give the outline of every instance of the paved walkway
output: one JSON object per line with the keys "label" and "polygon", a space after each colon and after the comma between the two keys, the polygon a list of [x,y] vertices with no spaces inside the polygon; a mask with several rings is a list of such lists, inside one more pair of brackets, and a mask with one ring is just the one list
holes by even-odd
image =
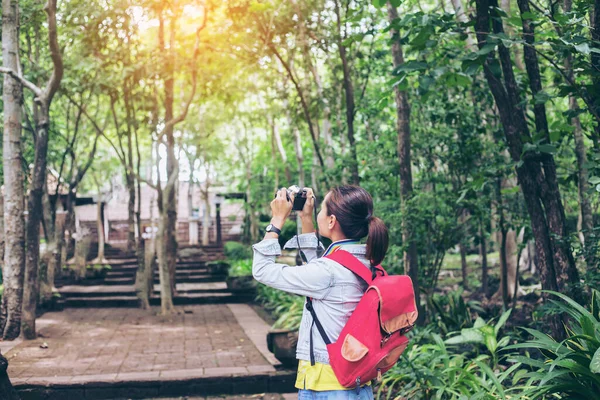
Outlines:
{"label": "paved walkway", "polygon": [[159,382],[208,378],[241,377],[251,378],[260,375],[278,375],[278,363],[267,350],[265,336],[269,326],[246,304],[215,304],[178,307],[178,314],[167,317],[160,316],[158,307],[148,310],[120,308],[68,309],[62,312],[47,313],[38,319],[40,337],[32,341],[0,343],[0,348],[9,361],[9,376],[15,387],[29,387],[37,385],[102,384],[131,382]]}

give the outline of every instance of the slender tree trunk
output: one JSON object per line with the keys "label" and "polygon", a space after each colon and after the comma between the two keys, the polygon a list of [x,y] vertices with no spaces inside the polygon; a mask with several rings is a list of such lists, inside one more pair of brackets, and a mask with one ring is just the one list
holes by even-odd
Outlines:
{"label": "slender tree trunk", "polygon": [[459,248],[461,260],[461,265],[462,283],[463,289],[466,291],[471,290],[469,289],[468,278],[468,266],[466,256],[466,248],[462,240],[459,244]]}
{"label": "slender tree trunk", "polygon": [[2,190],[0,188],[0,271],[2,267],[4,262],[5,237],[4,234],[4,198]]}
{"label": "slender tree trunk", "polygon": [[[581,122],[578,116],[574,116],[570,121],[574,129],[575,152],[576,156],[578,169],[577,173],[578,175],[579,213],[579,217],[581,221],[580,234],[581,243],[586,250],[591,244],[590,236],[593,229],[593,215],[589,196],[587,192],[588,188],[588,175],[586,149],[582,129]],[[574,74],[572,64],[572,58],[569,54],[565,61],[565,71],[571,80],[574,80]],[[596,267],[596,260],[592,250],[586,253],[586,260],[589,271]],[[579,109],[576,96],[569,96],[569,107],[572,112],[577,112]],[[572,0],[564,0],[564,9],[566,13],[570,12],[572,8]]]}
{"label": "slender tree trunk", "polygon": [[[126,182],[128,193],[128,224],[127,247],[129,250],[134,249],[136,244],[135,233],[135,211],[136,195],[135,180],[133,175],[131,171],[126,171]],[[128,164],[126,168],[128,169],[134,167],[132,165]]]}
{"label": "slender tree trunk", "polygon": [[[97,227],[97,236],[98,250],[97,259],[98,263],[106,262],[105,257],[105,243],[104,220],[104,203],[99,197],[97,204],[97,221],[96,219]],[[100,189],[98,192],[100,196]]]}
{"label": "slender tree trunk", "polygon": [[337,45],[342,64],[343,74],[343,84],[345,93],[346,109],[347,135],[351,153],[350,168],[352,179],[352,183],[356,185],[360,185],[360,180],[358,170],[358,161],[354,133],[354,122],[355,110],[354,91],[351,74],[346,52],[346,48],[343,43],[344,38],[342,35],[342,30],[341,25],[342,23],[339,4],[339,0],[335,0],[334,3],[337,20]]}
{"label": "slender tree trunk", "polygon": [[[413,283],[419,316],[417,323],[422,324],[425,320],[425,311],[421,302],[417,249],[408,219],[408,203],[412,197],[413,191],[411,162],[410,108],[407,91],[402,91],[396,86],[395,95],[397,118],[398,146],[400,181],[400,188],[401,194],[400,198],[402,213],[404,215],[402,227],[402,240],[407,250],[404,253],[404,267],[407,273],[411,278]],[[404,64],[403,53],[402,47],[399,40],[399,32],[392,28],[391,33],[393,42],[392,46],[393,64],[395,69]],[[390,23],[398,19],[398,14],[396,8],[388,1],[387,6],[388,16]]]}
{"label": "slender tree trunk", "polygon": [[488,266],[486,242],[487,242],[484,228],[482,218],[480,221],[479,233],[480,239],[480,251],[482,278],[481,277],[482,287],[482,291],[485,295],[488,290],[488,274],[489,276]]}
{"label": "slender tree trunk", "polygon": [[34,162],[28,200],[28,215],[26,228],[27,246],[22,313],[22,334],[27,339],[36,339],[35,323],[39,289],[38,275],[40,259],[40,226],[43,216],[42,198],[44,193],[47,169],[48,132],[49,124],[49,110],[41,106],[40,120],[36,121],[37,129]]}
{"label": "slender tree trunk", "polygon": [[[23,203],[24,193],[23,186],[21,138],[21,109],[23,98],[21,83],[8,74],[4,76],[3,89],[3,113],[4,119],[3,142],[4,200],[4,223],[5,245],[4,261],[2,270],[4,291],[0,313],[0,332],[4,340],[12,340],[19,336],[20,332],[23,289],[23,280],[25,260],[25,224],[23,214]],[[2,0],[2,52],[3,66],[18,71],[18,0]]]}

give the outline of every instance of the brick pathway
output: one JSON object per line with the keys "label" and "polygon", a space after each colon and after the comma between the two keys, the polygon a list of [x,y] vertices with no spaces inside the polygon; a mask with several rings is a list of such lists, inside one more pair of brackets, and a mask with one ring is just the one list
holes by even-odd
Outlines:
{"label": "brick pathway", "polygon": [[[38,321],[42,327],[39,331],[40,336],[37,340],[22,342],[5,354],[9,361],[9,375],[14,384],[31,383],[47,380],[60,383],[70,382],[148,380],[231,375],[274,372],[273,361],[268,359],[258,340],[264,341],[264,333],[256,335],[257,330],[266,329],[266,324],[254,322],[255,327],[241,327],[232,310],[238,314],[253,312],[249,306],[237,305],[235,309],[225,305],[178,306],[179,314],[168,317],[157,315],[158,309],[147,310],[115,308],[87,309],[68,309],[63,312],[46,313]],[[249,338],[246,331],[255,338]]]}

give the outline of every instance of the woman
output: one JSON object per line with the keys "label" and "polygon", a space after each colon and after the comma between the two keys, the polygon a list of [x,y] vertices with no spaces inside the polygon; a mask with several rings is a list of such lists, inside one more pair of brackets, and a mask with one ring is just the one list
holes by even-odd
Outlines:
{"label": "woman", "polygon": [[[288,202],[284,188],[277,192],[276,198],[271,202],[272,220],[262,241],[254,245],[253,275],[256,280],[268,286],[288,292],[312,298],[313,307],[329,338],[335,342],[366,289],[366,284],[350,271],[338,263],[327,258],[317,258],[317,239],[312,218],[314,207],[314,197],[312,189],[307,189],[307,200],[300,214],[302,225],[302,234],[289,240],[283,248],[295,248],[299,245],[307,260],[307,264],[296,267],[276,263],[275,258],[282,253],[277,237],[292,209],[293,198]],[[361,187],[347,185],[334,188],[328,192],[323,201],[317,219],[319,234],[333,241],[323,255],[342,249],[351,253],[370,269],[380,264],[388,249],[388,231],[382,220],[373,216],[373,201],[369,193]],[[348,389],[340,385],[331,367],[325,343],[316,329],[312,329],[313,321],[311,314],[304,308],[297,347],[299,363],[296,386],[299,390],[299,400],[317,399],[373,399],[373,393],[370,385],[363,386],[358,390]],[[311,365],[310,350],[311,334],[313,343],[314,365]],[[358,243],[363,237],[367,237],[366,245]]]}

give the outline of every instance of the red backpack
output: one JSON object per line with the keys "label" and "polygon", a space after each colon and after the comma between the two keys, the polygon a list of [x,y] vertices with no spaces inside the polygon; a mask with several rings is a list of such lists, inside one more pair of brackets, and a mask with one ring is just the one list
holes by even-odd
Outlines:
{"label": "red backpack", "polygon": [[[331,366],[340,384],[348,388],[357,388],[376,378],[380,380],[382,375],[396,363],[408,344],[405,334],[412,329],[417,318],[417,312],[412,281],[408,275],[390,275],[380,266],[376,267],[378,274],[373,278],[371,273],[362,262],[347,251],[339,250],[325,257],[339,263],[365,281],[369,286],[334,344],[330,342],[312,306],[312,300],[307,298],[306,307],[313,317],[313,321],[327,346]],[[311,364],[314,365],[314,356],[311,330],[310,351]]]}

